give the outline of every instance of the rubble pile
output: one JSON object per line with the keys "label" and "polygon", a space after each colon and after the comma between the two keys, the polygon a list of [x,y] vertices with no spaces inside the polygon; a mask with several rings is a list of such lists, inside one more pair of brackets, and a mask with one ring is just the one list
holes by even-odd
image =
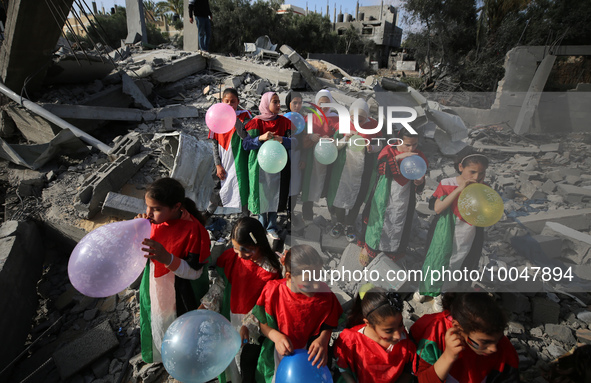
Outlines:
{"label": "rubble pile", "polygon": [[[419,113],[422,152],[427,154],[430,165],[425,191],[417,201],[412,237],[406,256],[395,262],[381,254],[368,266],[368,270],[421,269],[426,251],[425,242],[433,213],[426,202],[442,179],[457,175],[451,157],[468,144],[488,156],[490,163],[485,180],[504,197],[505,215],[499,223],[487,229],[481,265],[491,268],[537,266],[556,260],[572,265],[578,278],[588,279],[587,265],[591,252],[591,135],[584,133],[557,135],[519,136],[498,125],[469,130],[449,110],[404,85],[396,93],[374,89],[380,77],[354,78],[321,62],[319,66],[332,75],[321,74],[289,47],[281,47],[282,56],[268,54],[268,47],[254,47],[250,58],[235,58],[166,50],[142,52],[137,49],[112,53],[118,68],[102,79],[85,85],[52,85],[39,102],[63,118],[75,118],[84,129],[110,145],[111,151],[55,151],[42,162],[25,169],[3,161],[0,167],[0,180],[6,187],[5,227],[11,221],[35,220],[44,224],[45,260],[42,277],[37,285],[38,308],[25,346],[27,351],[14,361],[11,378],[15,381],[42,382],[156,382],[173,381],[160,364],[144,364],[139,356],[138,329],[138,281],[116,296],[100,299],[85,297],[74,289],[67,277],[67,263],[70,250],[87,232],[102,224],[131,217],[143,211],[143,194],[146,186],[158,178],[186,171],[175,160],[188,155],[204,167],[189,169],[199,177],[195,198],[198,206],[207,203],[207,195],[199,195],[199,190],[207,191],[211,168],[207,162],[211,152],[204,120],[205,110],[220,99],[220,92],[227,87],[238,88],[242,107],[256,112],[261,95],[272,90],[284,95],[291,88],[330,86],[337,101],[349,105],[356,97],[364,97],[376,108],[380,98],[402,93]],[[591,293],[569,293],[565,285],[556,284],[557,293],[522,292],[510,285],[497,296],[511,319],[506,332],[519,354],[522,381],[544,383],[551,362],[581,344],[591,344]],[[361,249],[343,239],[330,237],[331,218],[326,205],[319,204],[314,223],[304,223],[298,209],[290,217],[283,213],[278,218],[287,244],[309,244],[318,249],[328,269],[362,270],[358,257]],[[231,229],[239,214],[216,215],[209,223],[213,260],[227,248]],[[25,135],[19,124],[10,125],[8,114],[3,114],[0,135],[20,155],[23,146],[38,142]],[[409,294],[404,305],[404,322],[407,328],[422,315],[433,311],[431,302],[418,303]],[[346,311],[360,284],[353,281],[331,286]],[[45,130],[44,144],[56,139],[59,129],[50,124]],[[532,253],[535,243],[545,256]],[[22,108],[10,105],[12,115]],[[384,286],[399,289],[401,284]]]}

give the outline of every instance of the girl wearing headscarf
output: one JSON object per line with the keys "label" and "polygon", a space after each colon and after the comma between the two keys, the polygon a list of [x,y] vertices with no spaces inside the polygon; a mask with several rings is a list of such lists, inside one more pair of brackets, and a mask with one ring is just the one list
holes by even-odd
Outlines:
{"label": "girl wearing headscarf", "polygon": [[[278,211],[286,211],[291,212],[291,208],[295,203],[295,199],[291,201],[292,197],[298,195],[301,189],[300,152],[298,145],[298,139],[301,144],[301,133],[297,137],[293,136],[295,133],[295,129],[292,129],[292,138],[291,148],[287,165],[281,172],[281,185]],[[286,104],[287,112],[299,113],[302,107],[302,97],[300,93],[290,90],[286,97]]]}
{"label": "girl wearing headscarf", "polygon": [[[302,181],[302,210],[304,219],[309,221],[313,219],[313,204],[319,200],[323,192],[327,175],[327,166],[320,163],[315,159],[314,152],[315,145],[319,142],[320,138],[332,138],[335,133],[338,129],[339,118],[337,112],[332,108],[323,106],[322,111],[327,119],[319,122],[315,120],[313,126],[313,134],[304,134],[303,147],[306,152],[302,154],[305,164]],[[328,103],[336,103],[328,90],[320,90],[315,97],[315,104],[319,106]]]}
{"label": "girl wearing headscarf", "polygon": [[280,181],[281,173],[270,174],[261,169],[257,161],[258,150],[265,141],[272,139],[279,141],[289,151],[291,147],[291,139],[289,138],[291,126],[290,120],[278,114],[280,110],[280,103],[278,95],[274,92],[267,92],[262,97],[259,106],[260,115],[249,121],[245,128],[248,134],[243,140],[243,147],[246,151],[250,151],[248,163],[250,191],[248,203],[250,212],[259,215],[259,220],[273,239],[278,239],[277,215],[279,200]]}

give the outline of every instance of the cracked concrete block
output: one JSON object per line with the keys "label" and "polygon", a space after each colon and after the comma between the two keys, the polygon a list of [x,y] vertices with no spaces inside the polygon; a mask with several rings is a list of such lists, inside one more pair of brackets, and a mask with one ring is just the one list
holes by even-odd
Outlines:
{"label": "cracked concrete block", "polygon": [[291,61],[287,55],[283,54],[277,59],[277,64],[282,68],[286,68],[290,66],[291,65]]}
{"label": "cracked concrete block", "polygon": [[548,179],[542,186],[542,191],[545,193],[549,194],[553,193],[556,189],[556,185],[552,180]]}
{"label": "cracked concrete block", "polygon": [[108,319],[86,333],[58,350],[53,354],[53,358],[58,368],[61,378],[65,380],[87,367],[115,348],[119,347],[119,342],[110,324]]}
{"label": "cracked concrete block", "polygon": [[18,355],[22,352],[24,344],[31,329],[32,321],[38,306],[37,285],[42,273],[44,253],[41,244],[40,234],[34,222],[25,222],[7,221],[0,226],[0,287],[3,291],[0,295],[0,307],[5,308],[5,312],[0,316],[0,335],[5,343],[0,350],[0,368],[4,367]]}
{"label": "cracked concrete block", "polygon": [[521,217],[518,220],[529,229],[538,234],[540,234],[544,228],[546,222],[554,222],[562,224],[576,230],[587,231],[591,226],[591,209],[565,209],[563,210],[558,210],[531,214],[527,216]]}
{"label": "cracked concrete block", "polygon": [[100,211],[100,205],[104,200],[107,194],[111,191],[119,190],[148,160],[148,153],[141,153],[133,157],[121,156],[114,161],[103,165],[97,172],[83,182],[80,188],[80,192],[76,198],[75,206],[81,218],[90,219]]}
{"label": "cracked concrete block", "polygon": [[564,197],[567,202],[572,203],[578,203],[591,201],[591,189],[589,189],[572,185],[564,184],[557,184],[557,192]]}
{"label": "cracked concrete block", "polygon": [[142,146],[139,133],[135,132],[131,132],[126,135],[117,141],[109,153],[109,159],[113,160],[122,155],[131,157],[139,153]]}
{"label": "cracked concrete block", "polygon": [[126,74],[124,72],[122,75],[122,92],[131,96],[133,100],[134,106],[143,109],[152,109],[153,106],[144,94],[136,84],[134,80]]}
{"label": "cracked concrete block", "polygon": [[321,245],[323,250],[328,252],[342,254],[350,243],[346,240],[346,236],[342,235],[338,238],[334,238],[328,234],[322,234],[321,241]]}
{"label": "cracked concrete block", "polygon": [[359,262],[359,256],[362,249],[354,243],[350,243],[342,254],[339,264],[337,268],[339,270],[346,269],[344,270],[349,270],[352,272],[356,270],[363,270],[363,266]]}
{"label": "cracked concrete block", "polygon": [[542,235],[557,237],[562,239],[562,257],[568,259],[578,265],[586,264],[591,256],[591,235],[575,230],[561,224],[553,222],[546,222]]}
{"label": "cracked concrete block", "polygon": [[400,292],[406,281],[397,280],[388,277],[395,273],[403,269],[394,261],[388,257],[384,253],[380,253],[367,267],[370,277],[373,271],[377,271],[379,278],[375,281],[373,280],[363,281],[359,283],[362,284],[370,282],[375,286],[381,287],[389,291]]}
{"label": "cracked concrete block", "polygon": [[36,115],[22,107],[16,106],[7,106],[5,110],[14,123],[16,127],[27,140],[38,144],[49,143],[62,129],[48,122],[41,117]]}
{"label": "cracked concrete block", "polygon": [[194,54],[192,55],[186,56],[174,61],[168,65],[162,66],[153,70],[151,76],[154,81],[158,83],[164,83],[175,82],[200,71],[204,70],[207,66],[207,62],[206,58],[198,54]]}
{"label": "cracked concrete block", "polygon": [[144,200],[137,198],[120,194],[115,192],[109,192],[105,198],[101,211],[103,215],[110,216],[115,216],[126,219],[133,219],[138,214],[146,213],[146,205]]}
{"label": "cracked concrete block", "polygon": [[543,192],[540,187],[537,186],[537,185],[530,181],[527,181],[523,182],[522,180],[521,185],[520,192],[526,197],[531,200],[534,199],[542,199],[546,198],[546,193]]}

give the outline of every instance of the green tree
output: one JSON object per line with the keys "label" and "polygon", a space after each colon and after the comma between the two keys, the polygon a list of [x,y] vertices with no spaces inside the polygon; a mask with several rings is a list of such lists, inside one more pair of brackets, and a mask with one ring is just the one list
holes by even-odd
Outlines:
{"label": "green tree", "polygon": [[183,16],[184,10],[184,0],[169,0],[165,1],[162,1],[157,3],[156,5],[160,10],[163,13],[170,12],[179,17],[179,18]]}

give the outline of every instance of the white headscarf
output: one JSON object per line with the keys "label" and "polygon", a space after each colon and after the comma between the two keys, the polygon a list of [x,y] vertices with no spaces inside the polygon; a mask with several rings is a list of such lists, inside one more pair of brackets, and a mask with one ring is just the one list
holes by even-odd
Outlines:
{"label": "white headscarf", "polygon": [[366,115],[369,119],[369,106],[365,100],[360,98],[359,98],[350,105],[349,111],[352,118],[354,115],[354,111],[357,110],[362,110],[366,112]]}
{"label": "white headscarf", "polygon": [[[327,97],[330,101],[330,103],[336,103],[333,98],[329,90],[323,89],[318,92],[315,97],[315,104],[321,107],[319,100],[323,97]],[[338,116],[337,112],[332,108],[327,112],[323,112],[325,113],[326,117]]]}

